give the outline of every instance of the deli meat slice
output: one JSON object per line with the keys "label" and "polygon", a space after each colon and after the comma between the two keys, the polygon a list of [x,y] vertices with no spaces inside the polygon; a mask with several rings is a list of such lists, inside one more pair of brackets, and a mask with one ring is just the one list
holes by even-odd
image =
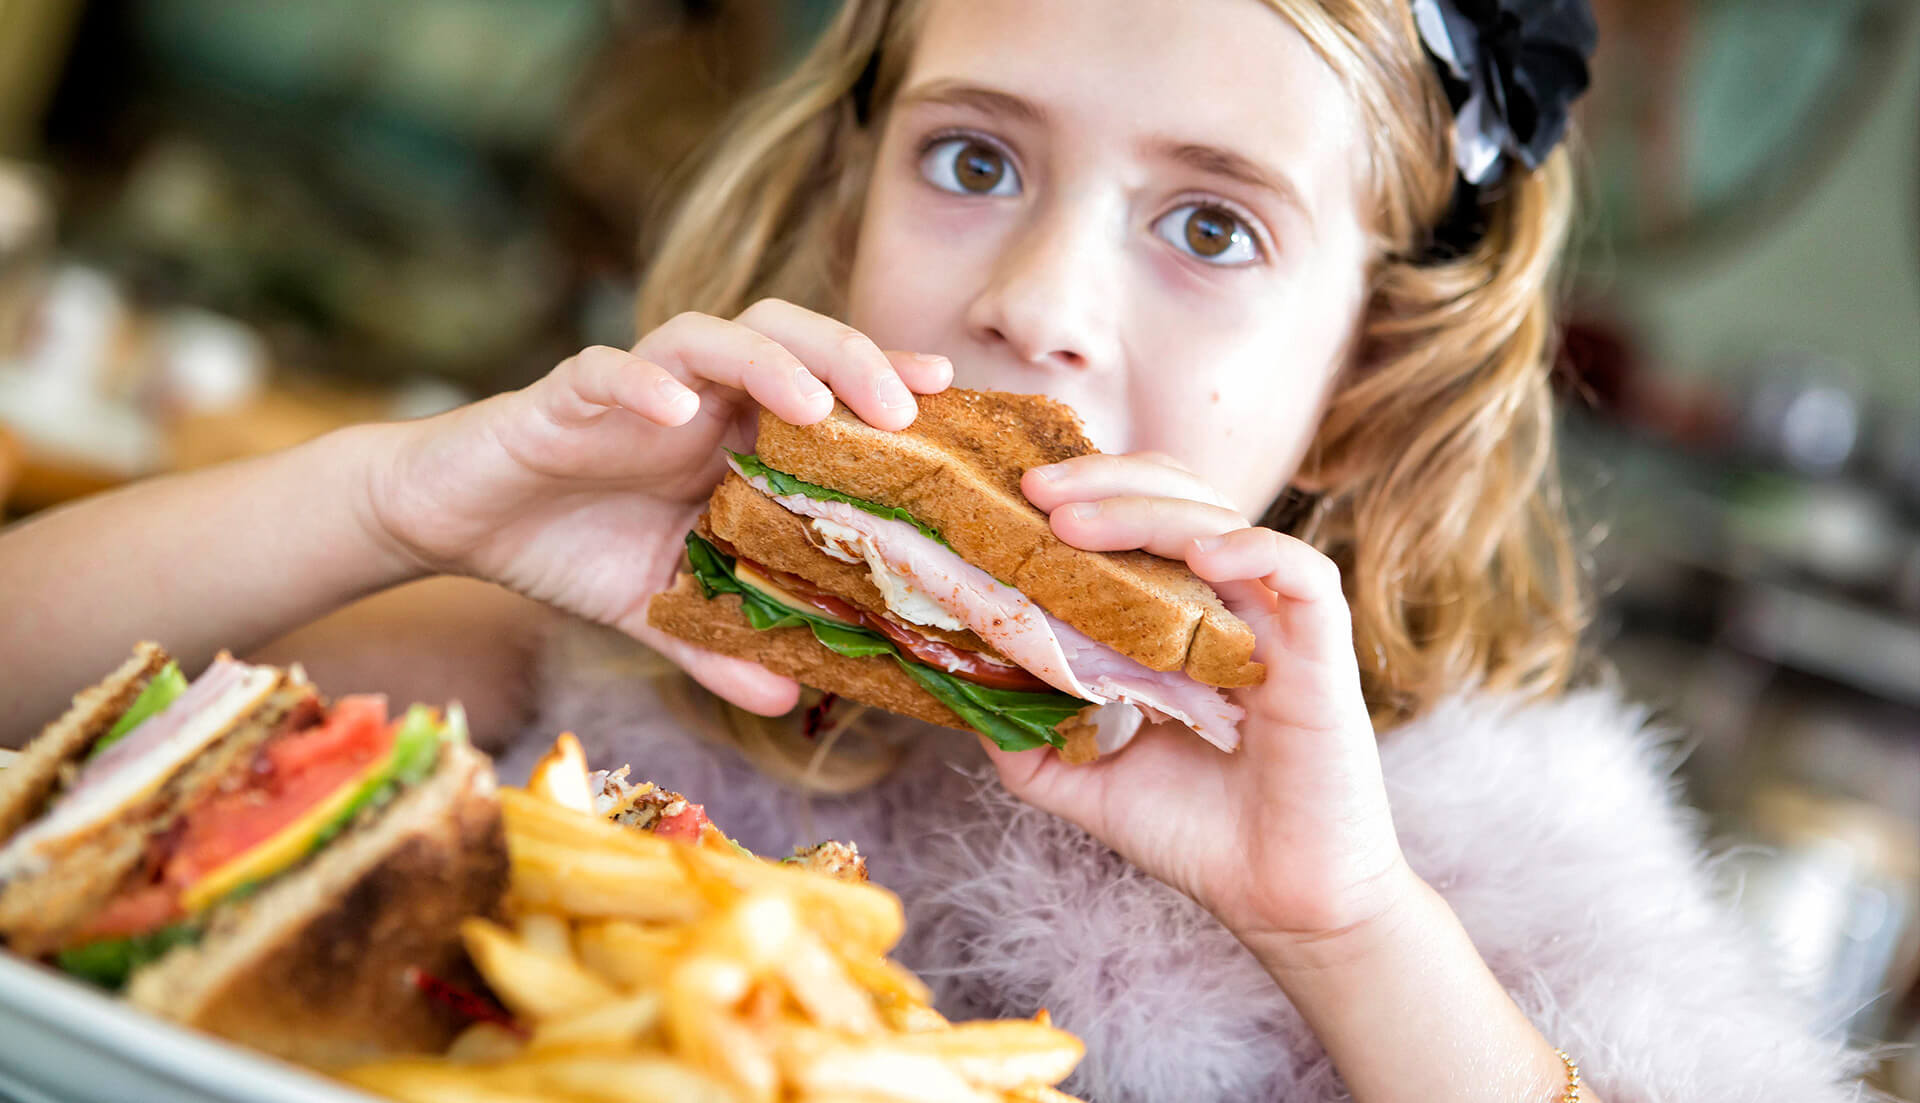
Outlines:
{"label": "deli meat slice", "polygon": [[1090,638],[1044,612],[1020,591],[1005,585],[905,522],[878,517],[845,503],[773,493],[765,478],[748,477],[736,467],[736,473],[790,512],[855,531],[864,546],[847,550],[895,572],[914,590],[929,597],[1001,653],[1059,691],[1099,704],[1118,702],[1139,707],[1156,717],[1176,719],[1222,750],[1233,751],[1239,744],[1238,725],[1245,713],[1215,688],[1197,682],[1180,671],[1155,671]]}
{"label": "deli meat slice", "polygon": [[152,793],[240,719],[255,709],[274,688],[280,677],[275,669],[223,659],[216,661],[168,707],[142,723],[87,765],[47,815],[14,837],[0,852],[0,882],[44,866],[44,851],[55,842],[83,833],[114,817],[123,808]]}

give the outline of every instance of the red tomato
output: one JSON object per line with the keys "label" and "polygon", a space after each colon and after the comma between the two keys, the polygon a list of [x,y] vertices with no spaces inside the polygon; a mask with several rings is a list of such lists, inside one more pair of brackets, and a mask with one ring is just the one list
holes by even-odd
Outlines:
{"label": "red tomato", "polygon": [[704,829],[709,823],[702,805],[689,803],[683,811],[661,819],[654,827],[652,833],[660,837],[687,842],[698,842]]}
{"label": "red tomato", "polygon": [[189,812],[180,837],[165,867],[163,881],[179,890],[277,834],[390,750],[395,732],[387,723],[384,697],[343,697],[320,725],[276,737],[261,751],[242,788],[218,793]]}
{"label": "red tomato", "polygon": [[74,940],[76,944],[142,934],[163,927],[179,915],[177,889],[166,885],[146,885],[115,897],[87,923]]}

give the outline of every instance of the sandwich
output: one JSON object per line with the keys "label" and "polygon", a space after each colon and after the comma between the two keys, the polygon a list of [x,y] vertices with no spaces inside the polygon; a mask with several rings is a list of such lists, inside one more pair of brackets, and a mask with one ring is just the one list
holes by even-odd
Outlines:
{"label": "sandwich", "polygon": [[241,663],[223,654],[191,683],[160,647],[144,642],[121,667],[86,691],[0,775],[0,939],[9,949],[114,991],[143,1009],[287,1058],[322,1066],[393,1052],[440,1050],[462,1024],[410,978],[456,976],[468,968],[457,931],[461,918],[496,913],[507,878],[507,856],[491,765],[469,745],[461,710],[415,706],[390,719],[381,696],[324,700],[300,670]]}
{"label": "sandwich", "polygon": [[919,398],[919,417],[903,432],[868,427],[841,404],[819,424],[794,427],[763,411],[754,454],[731,453],[728,473],[687,539],[686,570],[647,607],[651,626],[710,650],[751,660],[828,693],[948,727],[979,732],[1007,750],[1056,747],[1072,762],[1116,751],[1146,722],[1176,721],[1224,751],[1236,749],[1241,711],[1222,690],[1257,684],[1264,676],[1250,627],[1227,610],[1211,587],[1181,564],[1142,552],[1094,552],[1067,546],[1018,487],[1025,470],[1095,452],[1071,409],[1043,396],[953,389]]}

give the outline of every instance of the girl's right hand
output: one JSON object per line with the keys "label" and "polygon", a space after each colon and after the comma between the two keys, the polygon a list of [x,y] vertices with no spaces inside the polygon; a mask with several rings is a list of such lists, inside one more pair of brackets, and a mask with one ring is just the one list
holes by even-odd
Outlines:
{"label": "girl's right hand", "polygon": [[828,416],[835,397],[878,429],[903,430],[917,414],[912,393],[937,393],[951,383],[952,366],[944,357],[883,352],[867,337],[837,321],[782,301],[765,299],[731,320],[694,313],[679,315],[648,334],[629,353],[606,347],[587,348],[532,385],[433,418],[396,425],[388,462],[375,465],[367,497],[378,535],[421,570],[481,577],[571,613],[620,629],[665,654],[708,688],[744,708],[771,715],[786,711],[797,701],[797,685],[755,664],[697,649],[646,626],[646,603],[672,583],[688,532],[726,470],[723,447],[750,451],[759,405],[792,424],[809,424]]}

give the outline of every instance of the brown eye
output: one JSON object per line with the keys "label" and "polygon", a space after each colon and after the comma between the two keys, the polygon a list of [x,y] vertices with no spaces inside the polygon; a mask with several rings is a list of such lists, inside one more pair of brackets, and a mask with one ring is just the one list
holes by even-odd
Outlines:
{"label": "brown eye", "polygon": [[1232,245],[1236,226],[1234,219],[1215,209],[1197,208],[1188,216],[1185,226],[1185,237],[1190,248],[1198,255],[1209,258],[1215,257],[1223,253]]}
{"label": "brown eye", "polygon": [[1016,195],[1019,189],[1018,176],[1004,153],[984,141],[962,137],[939,141],[927,150],[921,161],[921,173],[930,182],[946,191],[972,195]]}
{"label": "brown eye", "polygon": [[1242,218],[1219,206],[1189,203],[1171,210],[1154,224],[1154,231],[1164,240],[1201,260],[1220,266],[1237,266],[1260,260],[1260,250],[1253,233]]}

